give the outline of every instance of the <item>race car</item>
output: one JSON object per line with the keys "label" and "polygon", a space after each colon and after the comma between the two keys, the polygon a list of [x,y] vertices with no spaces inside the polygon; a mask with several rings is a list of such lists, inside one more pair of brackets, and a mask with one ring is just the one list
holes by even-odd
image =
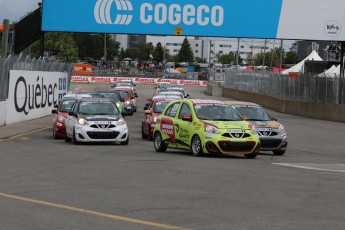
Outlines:
{"label": "race car", "polygon": [[287,134],[285,129],[283,125],[277,121],[277,119],[273,117],[261,106],[255,103],[238,101],[227,101],[226,103],[230,105],[238,111],[246,120],[250,122],[256,126],[261,144],[261,151],[272,151],[276,155],[282,155],[286,153],[288,143]]}
{"label": "race car", "polygon": [[122,116],[114,101],[102,98],[85,98],[81,99],[78,99],[74,104],[66,120],[66,126],[65,141],[69,142],[73,141],[74,144],[78,144],[81,142],[119,142],[123,145],[127,145],[129,142],[128,128],[125,120]]}
{"label": "race car", "polygon": [[205,154],[226,155],[243,155],[247,158],[255,158],[260,151],[260,143],[255,125],[244,120],[238,112],[231,106],[221,101],[211,100],[181,99],[183,100],[173,100],[168,104],[162,114],[157,119],[154,131],[154,147],[156,151],[163,152],[170,148],[182,149],[192,151],[193,155],[198,156]]}
{"label": "race car", "polygon": [[160,98],[156,98],[158,99],[153,99],[144,109],[144,118],[142,122],[142,139],[147,139],[151,141],[153,140],[153,131],[155,127],[157,118],[163,111],[167,104],[174,99]]}

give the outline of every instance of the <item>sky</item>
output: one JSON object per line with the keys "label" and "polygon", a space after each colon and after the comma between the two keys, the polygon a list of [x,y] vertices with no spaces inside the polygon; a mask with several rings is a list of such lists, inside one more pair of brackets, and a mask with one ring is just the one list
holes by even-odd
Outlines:
{"label": "sky", "polygon": [[39,7],[37,2],[42,2],[42,0],[0,0],[0,19],[1,23],[2,23],[4,19],[9,19],[11,23],[13,21],[17,21],[28,13],[35,10]]}

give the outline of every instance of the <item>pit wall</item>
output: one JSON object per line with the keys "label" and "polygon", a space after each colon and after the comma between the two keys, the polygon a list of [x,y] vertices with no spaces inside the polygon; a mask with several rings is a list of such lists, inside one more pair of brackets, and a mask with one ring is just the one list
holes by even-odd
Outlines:
{"label": "pit wall", "polygon": [[328,104],[316,102],[310,102],[287,100],[281,99],[270,96],[254,93],[242,91],[235,89],[228,88],[224,88],[223,84],[217,84],[207,86],[213,89],[208,91],[217,93],[222,92],[222,96],[228,98],[235,99],[233,100],[247,101],[259,104],[268,109],[279,112],[293,115],[311,118],[316,119],[326,120],[338,122],[345,122],[345,105],[341,104]]}

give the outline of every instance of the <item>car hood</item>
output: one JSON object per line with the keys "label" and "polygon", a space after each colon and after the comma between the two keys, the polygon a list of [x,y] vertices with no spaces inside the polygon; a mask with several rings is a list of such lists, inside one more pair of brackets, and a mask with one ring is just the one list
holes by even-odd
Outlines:
{"label": "car hood", "polygon": [[280,123],[276,121],[247,121],[250,122],[256,126],[258,128],[273,128],[278,129],[280,125]]}
{"label": "car hood", "polygon": [[116,115],[79,115],[79,118],[83,118],[88,121],[118,121],[121,117],[122,119],[122,116]]}
{"label": "car hood", "polygon": [[220,129],[249,129],[249,123],[245,121],[216,121],[206,120],[203,122],[217,126]]}

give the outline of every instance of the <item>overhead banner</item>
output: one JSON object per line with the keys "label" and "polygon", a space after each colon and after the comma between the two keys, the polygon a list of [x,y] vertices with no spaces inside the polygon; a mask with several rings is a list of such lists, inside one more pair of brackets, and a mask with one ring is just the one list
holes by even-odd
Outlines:
{"label": "overhead banner", "polygon": [[241,0],[154,0],[44,0],[42,31],[81,32],[121,34],[177,35],[187,36],[224,37],[263,38],[318,40],[345,40],[345,34],[344,30],[345,20],[344,14],[345,0]]}

